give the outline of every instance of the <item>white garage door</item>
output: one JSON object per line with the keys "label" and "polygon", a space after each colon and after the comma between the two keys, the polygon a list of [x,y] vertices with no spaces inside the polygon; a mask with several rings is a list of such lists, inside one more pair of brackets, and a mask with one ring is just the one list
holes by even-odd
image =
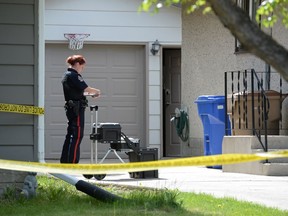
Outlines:
{"label": "white garage door", "polygon": [[[144,46],[117,45],[84,45],[83,49],[75,52],[68,49],[67,45],[57,44],[46,44],[45,99],[45,159],[59,159],[66,132],[66,118],[64,110],[64,99],[62,90],[61,79],[67,68],[65,61],[68,56],[74,54],[83,54],[87,61],[85,69],[82,75],[89,86],[101,89],[101,98],[95,100],[89,97],[89,105],[95,104],[99,106],[98,117],[98,122],[117,122],[121,124],[122,130],[127,136],[141,139],[141,146],[145,146],[145,137],[144,133],[145,125],[145,89],[144,91],[145,81]],[[81,158],[90,158],[90,142],[89,138],[90,130],[90,110],[86,109],[85,134],[81,146]],[[98,144],[98,155],[100,159],[109,149],[109,144]]]}

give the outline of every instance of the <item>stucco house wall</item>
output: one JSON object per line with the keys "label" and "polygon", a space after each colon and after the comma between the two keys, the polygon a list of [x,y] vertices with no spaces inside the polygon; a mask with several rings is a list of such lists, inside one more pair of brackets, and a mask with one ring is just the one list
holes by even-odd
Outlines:
{"label": "stucco house wall", "polygon": [[[224,95],[224,72],[254,68],[257,71],[265,71],[265,62],[254,56],[248,53],[243,53],[235,54],[235,38],[222,24],[214,14],[203,15],[202,12],[198,11],[189,15],[183,11],[182,14],[182,97],[182,103],[188,107],[190,122],[190,139],[189,146],[184,144],[183,153],[190,155],[203,155],[203,129],[202,124],[197,112],[197,105],[193,102],[201,95]],[[287,30],[280,26],[275,26],[272,31],[273,37],[281,43],[287,46]]]}

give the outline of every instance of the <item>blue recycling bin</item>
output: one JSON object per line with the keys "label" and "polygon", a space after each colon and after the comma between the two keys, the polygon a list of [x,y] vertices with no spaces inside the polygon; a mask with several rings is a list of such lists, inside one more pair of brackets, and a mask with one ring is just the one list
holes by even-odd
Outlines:
{"label": "blue recycling bin", "polygon": [[195,102],[198,106],[198,112],[199,116],[203,114],[209,114],[217,118],[221,121],[225,123],[225,112],[226,114],[225,107],[225,96],[206,95],[201,95],[203,96],[199,96]]}
{"label": "blue recycling bin", "polygon": [[[203,143],[204,151],[204,155],[208,156],[209,155],[213,155],[222,154],[222,144],[223,138],[225,134],[225,116],[226,112],[225,107],[225,96],[203,95],[198,97],[196,101],[198,108],[198,114],[201,119],[204,131]],[[210,167],[220,169],[222,168],[221,164],[216,166]],[[231,130],[227,132],[231,135]],[[229,123],[228,126],[230,128]]]}

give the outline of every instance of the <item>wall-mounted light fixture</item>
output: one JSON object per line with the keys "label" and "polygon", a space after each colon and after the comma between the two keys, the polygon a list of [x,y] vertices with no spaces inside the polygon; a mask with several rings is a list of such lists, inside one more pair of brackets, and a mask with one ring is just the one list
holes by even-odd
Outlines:
{"label": "wall-mounted light fixture", "polygon": [[152,45],[152,46],[151,50],[150,50],[153,55],[155,55],[159,52],[161,44],[160,44],[158,40],[156,40]]}

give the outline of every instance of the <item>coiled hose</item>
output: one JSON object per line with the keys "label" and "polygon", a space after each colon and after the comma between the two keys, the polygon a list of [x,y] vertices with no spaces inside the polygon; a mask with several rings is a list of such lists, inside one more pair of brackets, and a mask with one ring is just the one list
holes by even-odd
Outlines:
{"label": "coiled hose", "polygon": [[180,110],[177,107],[175,111],[177,117],[173,118],[173,120],[176,130],[177,134],[182,141],[184,142],[188,141],[189,137],[189,118],[187,112],[183,111],[185,110]]}

